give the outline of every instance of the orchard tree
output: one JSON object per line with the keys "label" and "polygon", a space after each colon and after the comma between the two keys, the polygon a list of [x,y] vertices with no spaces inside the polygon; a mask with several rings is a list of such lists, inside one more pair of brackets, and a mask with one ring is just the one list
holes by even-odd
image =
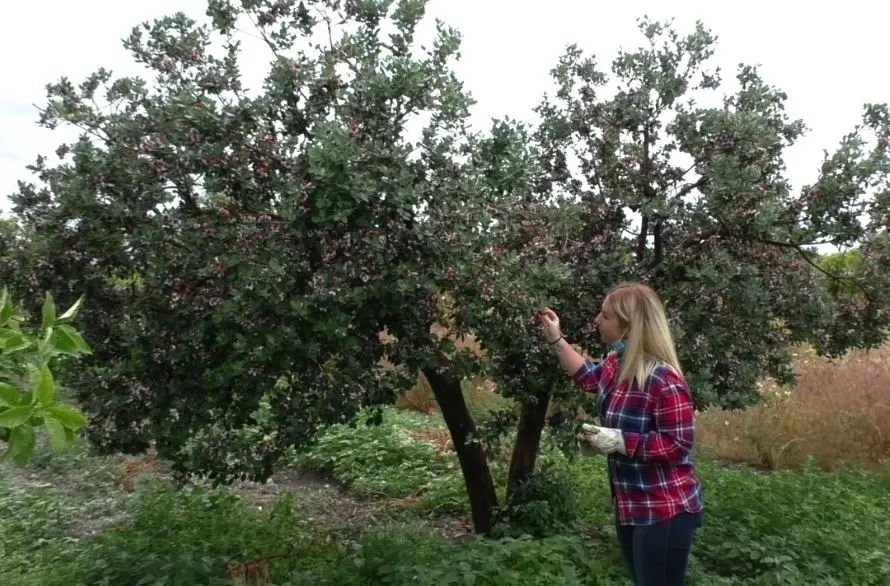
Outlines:
{"label": "orchard tree", "polygon": [[[862,125],[845,137],[838,152],[824,161],[816,184],[794,196],[783,173],[782,152],[804,133],[805,126],[784,114],[784,93],[767,85],[752,67],[740,66],[737,91],[724,95],[722,108],[697,106],[698,100],[721,91],[720,72],[707,69],[717,41],[702,25],[683,38],[667,24],[640,20],[645,45],[632,53],[620,52],[612,64],[610,77],[573,45],[552,72],[557,92],[536,110],[542,120],[533,136],[516,135],[511,148],[513,165],[487,173],[516,196],[508,221],[498,227],[497,243],[480,258],[480,277],[464,284],[461,323],[476,334],[491,358],[487,371],[499,384],[500,392],[519,401],[519,413],[502,413],[482,431],[495,437],[519,419],[508,481],[508,497],[533,471],[544,427],[550,422],[557,436],[570,441],[583,400],[552,367],[555,361],[548,349],[534,343],[538,328],[527,301],[556,308],[568,337],[595,356],[604,351],[592,319],[609,288],[621,280],[636,279],[651,282],[665,299],[698,406],[742,407],[758,401],[757,380],[766,373],[786,382],[792,381],[791,344],[808,341],[829,355],[884,343],[890,272],[877,267],[888,267],[887,228],[888,119],[886,106],[867,106]],[[853,275],[827,270],[815,263],[815,245],[843,246],[857,243],[869,251],[871,271]],[[833,296],[828,282],[857,290],[854,296]],[[512,274],[491,284],[483,275]]]}
{"label": "orchard tree", "polygon": [[[486,353],[485,373],[496,382],[499,393],[516,401],[518,409],[496,413],[477,434],[481,440],[496,444],[506,431],[514,428],[516,432],[508,476],[507,504],[513,504],[515,491],[533,474],[544,428],[549,424],[558,445],[571,450],[575,445],[577,417],[585,406],[584,397],[560,368],[551,348],[542,342],[537,316],[543,307],[556,307],[568,332],[587,332],[586,342],[593,341],[593,321],[606,288],[629,275],[622,241],[623,215],[618,208],[581,203],[586,212],[580,215],[573,201],[548,191],[550,185],[540,161],[544,155],[535,142],[535,137],[525,128],[501,126],[494,129],[491,142],[511,155],[487,157],[502,166],[489,170],[486,177],[506,193],[512,193],[509,211],[489,231],[494,241],[475,257],[477,277],[462,281],[455,290],[458,299],[455,326],[457,333],[473,333]],[[596,287],[584,287],[581,283],[598,283]],[[586,346],[591,350],[601,350],[596,344]]]}
{"label": "orchard tree", "polygon": [[[89,437],[100,449],[140,453],[153,443],[179,474],[204,473],[223,483],[240,476],[266,479],[285,450],[306,445],[323,425],[350,419],[363,406],[389,403],[423,371],[430,382],[451,434],[465,476],[476,531],[489,533],[496,495],[485,452],[461,394],[460,380],[487,365],[455,348],[454,339],[478,324],[494,349],[519,321],[529,334],[539,302],[529,293],[514,302],[506,296],[526,290],[520,280],[550,280],[499,244],[511,226],[511,207],[530,200],[534,160],[523,147],[523,131],[516,123],[497,123],[490,136],[475,136],[465,129],[471,101],[450,69],[459,49],[459,34],[440,23],[430,47],[420,47],[414,33],[424,13],[424,0],[212,2],[207,12],[211,24],[199,24],[181,13],[135,29],[124,45],[152,78],[117,78],[101,69],[77,86],[65,78],[50,86],[41,121],[47,128],[72,124],[83,132],[77,143],[58,148],[58,165],[40,157],[33,168],[39,183],[19,185],[14,210],[44,254],[27,269],[33,288],[57,290],[60,299],[84,292],[90,300],[80,323],[95,346],[91,365],[73,385],[90,416]],[[242,84],[236,28],[250,23],[269,50],[271,64],[261,91],[251,93]],[[467,294],[478,286],[486,296],[469,307]],[[455,325],[451,337],[434,334],[442,322]],[[542,345],[536,334],[523,339],[523,348]],[[523,367],[514,351],[505,373]],[[423,132],[412,140],[412,125]]]}
{"label": "orchard tree", "polygon": [[[665,299],[677,337],[681,361],[688,373],[699,408],[716,403],[732,409],[756,402],[756,379],[767,373],[786,383],[792,380],[790,345],[810,341],[821,353],[838,354],[855,347],[874,347],[884,343],[890,318],[887,308],[890,279],[886,241],[890,195],[890,111],[886,105],[865,105],[862,121],[823,162],[813,183],[794,194],[784,170],[782,154],[806,132],[805,124],[785,113],[785,93],[765,82],[754,67],[740,65],[734,89],[724,93],[721,106],[698,105],[721,90],[721,72],[708,67],[717,39],[700,24],[684,37],[667,24],[642,19],[638,22],[646,43],[636,52],[620,52],[611,65],[611,76],[572,45],[552,73],[558,90],[537,109],[541,119],[538,136],[549,181],[541,186],[541,194],[564,193],[579,216],[600,219],[605,211],[622,211],[625,239],[576,231],[566,239],[577,247],[564,261],[571,265],[575,256],[596,264],[603,249],[624,250],[629,276],[651,283]],[[824,271],[815,263],[815,246],[849,247],[858,243],[867,251],[873,271],[856,277]],[[606,283],[583,263],[575,266],[576,288],[600,298]],[[821,279],[844,282],[862,292],[856,297],[830,297]],[[580,322],[568,330],[583,346],[596,347],[593,330]],[[569,304],[561,313],[591,318],[583,306]]]}

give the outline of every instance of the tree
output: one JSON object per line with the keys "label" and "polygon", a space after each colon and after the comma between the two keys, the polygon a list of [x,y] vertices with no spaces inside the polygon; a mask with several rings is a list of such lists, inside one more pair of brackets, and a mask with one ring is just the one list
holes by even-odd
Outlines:
{"label": "tree", "polygon": [[[242,2],[240,6],[214,0],[208,5],[209,27],[179,14],[136,28],[124,44],[155,79],[121,78],[101,69],[77,87],[65,78],[48,87],[49,101],[40,119],[45,126],[74,125],[84,132],[78,142],[58,149],[62,162],[54,166],[41,157],[32,168],[43,185],[23,184],[13,198],[16,213],[46,256],[32,266],[35,285],[69,295],[82,290],[93,300],[82,321],[89,337],[99,341],[91,365],[74,384],[78,397],[91,416],[90,437],[101,449],[139,452],[155,442],[160,455],[172,459],[178,474],[205,473],[222,482],[244,475],[265,479],[286,449],[307,444],[325,424],[348,420],[363,406],[390,402],[422,372],[429,378],[452,434],[467,483],[476,529],[488,533],[496,493],[481,444],[467,441],[477,433],[461,394],[460,379],[483,368],[477,359],[454,350],[453,338],[436,336],[434,326],[451,318],[441,296],[480,276],[478,259],[497,235],[513,195],[488,174],[508,165],[514,125],[505,124],[503,136],[477,137],[464,128],[471,101],[449,69],[459,47],[458,33],[439,23],[436,41],[416,57],[415,28],[425,12],[423,0],[384,1]],[[235,29],[243,21],[252,21],[273,59],[262,91],[251,97],[241,83]],[[272,406],[272,417],[259,424],[265,441],[247,442],[241,433],[262,399]],[[407,137],[410,123],[424,124],[419,141]],[[379,368],[384,359],[396,368]]]}
{"label": "tree", "polygon": [[[785,110],[785,94],[764,81],[753,66],[740,65],[736,77],[738,89],[724,97],[722,106],[708,107],[697,105],[720,88],[720,73],[707,67],[717,39],[700,24],[684,37],[667,24],[643,19],[638,23],[647,43],[635,52],[620,52],[611,65],[615,90],[611,96],[608,76],[576,47],[570,47],[553,72],[558,91],[538,108],[542,121],[538,135],[551,181],[541,189],[570,195],[579,214],[600,216],[602,210],[629,210],[639,217],[639,228],[630,228],[630,216],[617,220],[632,233],[632,241],[593,239],[578,230],[566,240],[577,242],[571,256],[584,256],[580,249],[606,247],[626,251],[628,276],[651,283],[665,298],[678,339],[681,362],[687,370],[698,406],[742,407],[757,401],[756,380],[766,373],[786,383],[793,379],[789,346],[810,341],[823,353],[838,354],[854,347],[876,347],[886,340],[888,274],[874,270],[864,279],[830,274],[863,292],[857,300],[831,298],[824,289],[812,250],[819,244],[843,246],[867,242],[874,267],[886,265],[888,248],[876,244],[888,225],[890,111],[886,105],[865,105],[862,123],[843,139],[837,151],[826,158],[814,183],[794,195],[784,174],[782,152],[806,132],[803,122],[789,118]],[[588,291],[602,291],[600,275],[577,275],[577,286]],[[591,329],[580,327],[573,333],[580,342],[593,345]],[[569,312],[584,315],[583,307],[575,306]]]}

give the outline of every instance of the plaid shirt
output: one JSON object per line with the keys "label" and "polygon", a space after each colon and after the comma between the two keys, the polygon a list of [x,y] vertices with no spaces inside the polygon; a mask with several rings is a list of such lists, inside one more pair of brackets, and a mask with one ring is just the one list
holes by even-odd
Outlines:
{"label": "plaid shirt", "polygon": [[630,388],[626,381],[618,384],[620,368],[620,352],[612,352],[597,366],[588,361],[575,373],[574,380],[585,391],[596,394],[596,406],[603,426],[621,430],[628,455],[610,454],[608,458],[611,485],[620,523],[624,525],[650,525],[670,518],[682,512],[698,513],[703,507],[701,485],[695,473],[695,463],[692,451],[695,433],[694,413],[691,395],[686,380],[668,365],[658,366],[641,391],[636,384]]}

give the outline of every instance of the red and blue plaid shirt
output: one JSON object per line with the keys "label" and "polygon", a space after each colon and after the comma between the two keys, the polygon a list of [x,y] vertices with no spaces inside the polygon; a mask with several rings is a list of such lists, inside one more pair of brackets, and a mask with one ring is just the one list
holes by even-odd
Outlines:
{"label": "red and blue plaid shirt", "polygon": [[596,394],[597,411],[603,426],[621,430],[628,455],[610,454],[608,460],[610,479],[621,525],[649,525],[666,520],[684,512],[697,513],[703,509],[701,484],[696,475],[693,448],[695,433],[694,408],[689,388],[685,378],[668,365],[659,365],[649,377],[643,389],[618,382],[620,370],[620,352],[611,352],[604,361],[595,365],[588,360],[576,373],[573,380],[584,390]]}

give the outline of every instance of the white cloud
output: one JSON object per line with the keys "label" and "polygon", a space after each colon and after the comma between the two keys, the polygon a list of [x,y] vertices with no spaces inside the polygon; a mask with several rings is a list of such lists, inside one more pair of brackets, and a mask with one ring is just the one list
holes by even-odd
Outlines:
{"label": "white cloud", "polygon": [[[463,59],[457,69],[478,102],[474,118],[483,125],[492,117],[527,118],[549,84],[548,73],[567,43],[575,42],[608,63],[617,47],[635,48],[640,40],[634,20],[645,13],[657,19],[674,17],[678,26],[686,30],[699,18],[720,37],[715,62],[730,75],[739,62],[760,64],[766,79],[788,91],[791,114],[804,119],[812,130],[787,156],[789,174],[797,186],[812,180],[824,149],[830,149],[857,122],[863,102],[890,102],[890,78],[884,75],[883,19],[878,17],[876,5],[859,0],[847,0],[840,11],[833,4],[797,5],[759,0],[733,6],[699,0],[672,1],[636,0],[609,4],[608,10],[574,0],[551,0],[543,5],[505,0],[432,0],[428,13],[458,28],[464,34]],[[65,75],[77,82],[101,65],[123,75],[137,71],[119,42],[139,22],[179,10],[198,18],[204,16],[204,0],[158,0],[150,4],[100,0],[65,2],[58,0],[34,0],[6,5],[0,25],[0,79],[5,80],[0,90],[0,210],[7,207],[6,195],[15,190],[16,180],[28,177],[25,168],[39,154],[51,154],[59,143],[72,139],[72,132],[50,132],[36,125],[37,114],[31,104],[42,104],[45,84]],[[264,72],[270,58],[258,40],[246,39],[245,64],[256,63],[255,71]]]}

